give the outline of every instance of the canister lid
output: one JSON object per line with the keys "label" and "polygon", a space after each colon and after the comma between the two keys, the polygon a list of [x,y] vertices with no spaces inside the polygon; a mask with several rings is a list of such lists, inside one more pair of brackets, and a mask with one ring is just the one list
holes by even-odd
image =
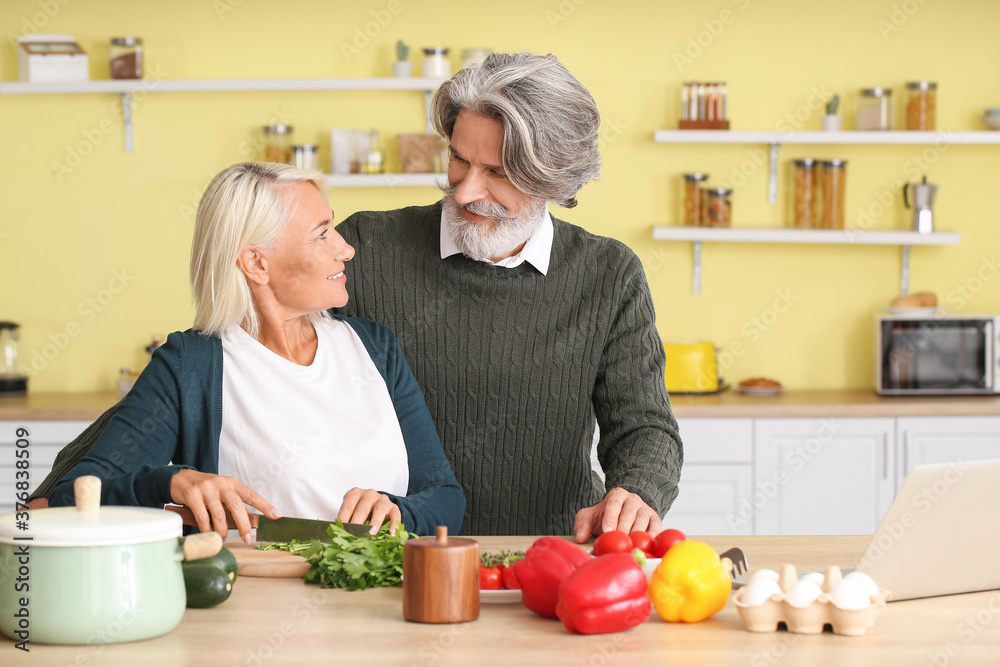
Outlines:
{"label": "canister lid", "polygon": [[291,148],[294,153],[314,153],[318,151],[318,146],[313,144],[308,144],[304,145],[293,145]]}
{"label": "canister lid", "polygon": [[685,181],[698,182],[702,181],[707,180],[709,175],[705,173],[697,172],[692,173],[687,173],[683,175]]}
{"label": "canister lid", "polygon": [[449,54],[449,49],[445,47],[437,46],[435,47],[427,47],[423,48],[423,53],[427,56],[433,56],[438,55],[445,56]]}
{"label": "canister lid", "polygon": [[817,160],[810,158],[804,158],[800,159],[793,160],[793,164],[798,167],[802,167],[811,168],[816,166]]}
{"label": "canister lid", "polygon": [[182,535],[182,519],[177,513],[154,508],[111,506],[101,506],[98,510],[91,512],[81,512],[75,507],[61,507],[30,510],[0,517],[0,543],[40,547],[71,547],[123,545],[155,542],[178,537]]}
{"label": "canister lid", "polygon": [[20,328],[19,324],[9,321],[0,321],[0,330],[9,329],[16,330]]}
{"label": "canister lid", "polygon": [[292,126],[287,125],[283,124],[277,124],[271,125],[264,126],[264,132],[268,134],[290,134],[293,130]]}
{"label": "canister lid", "polygon": [[874,87],[872,88],[862,89],[861,92],[862,95],[868,97],[889,97],[892,93],[891,89],[883,87]]}
{"label": "canister lid", "polygon": [[111,44],[115,46],[136,46],[141,44],[142,42],[141,38],[130,36],[125,36],[121,37],[117,37],[111,38]]}
{"label": "canister lid", "polygon": [[847,161],[842,159],[830,159],[828,160],[824,160],[820,162],[820,166],[828,167],[841,168],[846,167]]}
{"label": "canister lid", "polygon": [[936,82],[924,81],[906,82],[906,88],[910,90],[935,90],[937,86]]}
{"label": "canister lid", "polygon": [[727,196],[731,194],[733,190],[729,188],[718,186],[714,186],[710,187],[704,187],[703,190],[706,194],[713,196]]}

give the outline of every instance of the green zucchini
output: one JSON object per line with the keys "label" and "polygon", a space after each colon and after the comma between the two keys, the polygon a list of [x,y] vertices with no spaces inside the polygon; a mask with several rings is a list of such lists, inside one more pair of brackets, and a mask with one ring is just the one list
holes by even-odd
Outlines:
{"label": "green zucchini", "polygon": [[238,573],[238,564],[232,552],[223,546],[221,550],[217,555],[192,561],[183,561],[184,566],[195,564],[200,565],[210,565],[223,570],[228,574],[231,582],[235,583]]}
{"label": "green zucchini", "polygon": [[213,607],[225,601],[231,594],[233,583],[226,571],[213,565],[202,564],[198,562],[182,565],[185,587],[187,595],[187,607],[204,608]]}

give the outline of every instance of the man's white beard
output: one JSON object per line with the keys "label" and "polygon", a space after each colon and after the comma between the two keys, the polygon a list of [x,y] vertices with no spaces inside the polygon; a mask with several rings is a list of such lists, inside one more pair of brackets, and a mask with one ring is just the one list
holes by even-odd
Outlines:
{"label": "man's white beard", "polygon": [[[506,208],[499,204],[491,202],[473,202],[464,206],[458,204],[454,199],[455,187],[450,186],[441,188],[445,194],[443,201],[443,208],[449,232],[455,244],[464,255],[477,260],[500,258],[507,255],[530,239],[544,219],[545,201],[541,199],[533,199],[521,216],[512,216]],[[490,218],[495,224],[471,222],[462,215],[463,208],[475,214]]]}

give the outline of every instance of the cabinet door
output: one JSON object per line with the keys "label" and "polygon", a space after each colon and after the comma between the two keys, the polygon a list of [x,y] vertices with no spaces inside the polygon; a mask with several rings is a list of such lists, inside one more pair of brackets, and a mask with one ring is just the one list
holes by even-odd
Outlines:
{"label": "cabinet door", "polygon": [[755,511],[756,534],[869,534],[874,532],[894,493],[894,419],[863,419],[825,418],[821,419],[760,419],[755,421],[754,440],[754,486],[750,501]]}
{"label": "cabinet door", "polygon": [[752,420],[724,418],[688,418],[678,420],[684,451],[684,460],[679,487],[679,495],[665,518],[665,527],[672,527],[693,535],[728,535],[753,533],[753,508],[743,500],[750,495],[752,480]]}
{"label": "cabinet door", "polygon": [[1000,458],[1000,417],[984,416],[980,417],[913,417],[897,419],[897,441],[899,445],[897,488],[916,465]]}
{"label": "cabinet door", "polygon": [[[0,516],[14,511],[17,474],[15,449],[20,438],[22,445],[27,441],[27,446],[20,448],[28,450],[27,465],[29,490],[34,490],[49,473],[56,456],[61,449],[83,431],[91,423],[84,421],[28,421],[22,422],[0,421]],[[24,437],[19,436],[18,429],[25,429],[28,434]]]}

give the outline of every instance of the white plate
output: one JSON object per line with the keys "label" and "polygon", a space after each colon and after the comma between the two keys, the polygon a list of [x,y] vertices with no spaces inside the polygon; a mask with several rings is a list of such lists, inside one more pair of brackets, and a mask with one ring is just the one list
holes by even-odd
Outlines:
{"label": "white plate", "polygon": [[894,315],[918,317],[928,317],[936,315],[938,311],[938,307],[895,307],[887,306],[885,309]]}
{"label": "white plate", "polygon": [[743,394],[762,396],[771,396],[779,394],[783,388],[779,386],[775,387],[769,386],[737,386],[738,391]]}
{"label": "white plate", "polygon": [[480,589],[480,603],[488,604],[520,603],[522,598],[521,594],[521,590],[517,589]]}

